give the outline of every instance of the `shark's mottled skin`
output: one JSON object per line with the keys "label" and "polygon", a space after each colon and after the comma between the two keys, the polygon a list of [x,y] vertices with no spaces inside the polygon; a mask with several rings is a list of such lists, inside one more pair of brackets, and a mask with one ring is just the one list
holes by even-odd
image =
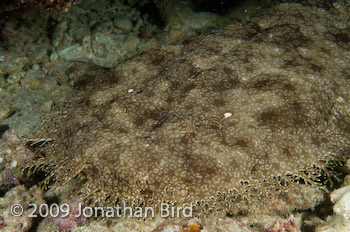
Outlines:
{"label": "shark's mottled skin", "polygon": [[230,26],[214,34],[202,36],[180,45],[167,46],[139,55],[110,70],[105,70],[85,64],[74,64],[70,70],[76,81],[77,91],[71,102],[44,122],[39,134],[44,138],[50,138],[54,141],[43,148],[43,157],[33,160],[33,165],[46,167],[46,171],[57,181],[56,185],[61,186],[77,175],[84,179],[81,191],[102,205],[124,200],[131,202],[153,204],[164,201],[183,203],[197,203],[200,210],[221,209],[234,211],[251,199],[262,202],[269,196],[289,191],[307,185],[316,188],[329,180],[334,166],[347,158],[349,153],[350,111],[350,33],[349,8],[344,1],[337,1],[328,9],[296,4],[281,4],[244,23]]}

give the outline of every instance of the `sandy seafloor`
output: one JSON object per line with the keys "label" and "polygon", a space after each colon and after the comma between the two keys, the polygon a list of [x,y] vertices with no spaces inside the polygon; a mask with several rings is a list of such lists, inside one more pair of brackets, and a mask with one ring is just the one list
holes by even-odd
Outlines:
{"label": "sandy seafloor", "polygon": [[[2,137],[0,144],[0,231],[165,231],[169,232],[189,231],[193,232],[204,231],[315,231],[323,232],[339,231],[350,231],[350,176],[345,177],[344,183],[330,195],[319,205],[303,211],[297,211],[289,215],[267,216],[258,218],[253,216],[234,218],[180,219],[163,220],[159,219],[149,220],[123,219],[94,220],[81,217],[51,218],[31,218],[27,216],[32,210],[27,204],[32,203],[49,203],[42,190],[35,186],[28,189],[25,181],[21,176],[18,168],[31,154],[25,147],[23,137],[32,138],[36,127],[40,122],[40,117],[43,113],[48,112],[64,102],[73,89],[74,78],[66,72],[71,62],[77,61],[93,63],[108,68],[141,52],[167,44],[174,43],[202,34],[214,32],[227,25],[244,21],[264,10],[268,6],[270,1],[241,1],[235,4],[228,4],[216,7],[197,4],[202,8],[195,9],[188,1],[169,0],[157,5],[157,1],[117,1],[102,1],[82,0],[79,4],[73,7],[67,12],[56,12],[32,8],[25,10],[20,9],[0,19],[0,130]],[[16,203],[24,205],[24,216],[15,217],[11,215],[11,207]],[[80,199],[74,199],[69,202],[73,205]],[[321,197],[311,195],[310,198]]]}

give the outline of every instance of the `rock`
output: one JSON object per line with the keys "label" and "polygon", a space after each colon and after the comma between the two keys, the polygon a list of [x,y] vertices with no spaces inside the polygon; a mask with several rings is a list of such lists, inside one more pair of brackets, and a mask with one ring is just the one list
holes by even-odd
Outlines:
{"label": "rock", "polygon": [[4,74],[0,74],[0,88],[6,88],[7,87],[7,83],[5,77],[5,75]]}
{"label": "rock", "polygon": [[[1,231],[9,232],[16,231],[22,231],[24,232],[29,231],[33,224],[34,217],[28,216],[33,213],[38,216],[38,211],[33,211],[34,207],[30,207],[30,204],[36,204],[38,207],[45,202],[42,197],[42,190],[36,186],[28,190],[22,185],[20,185],[11,189],[5,196],[0,198],[0,219],[2,219],[0,227]],[[18,216],[14,216],[15,213]]]}
{"label": "rock", "polygon": [[41,78],[33,76],[30,76],[25,78],[21,81],[21,85],[28,89],[35,90],[42,89],[43,87],[43,82]]}
{"label": "rock", "polygon": [[[350,230],[350,212],[349,203],[350,199],[349,194],[347,194],[339,201],[339,205],[335,206],[334,205],[333,209],[338,212],[333,216],[329,216],[325,225],[319,226],[316,228],[316,232],[349,232]],[[340,205],[346,203],[346,207]]]}
{"label": "rock", "polygon": [[12,85],[18,84],[21,80],[26,74],[25,72],[15,72],[17,73],[10,74],[8,78],[7,79],[7,83],[11,84]]}
{"label": "rock", "polygon": [[10,185],[14,185],[19,183],[22,178],[20,169],[23,167],[33,154],[33,153],[26,148],[18,137],[18,134],[13,130],[11,131],[6,131],[2,136],[0,142],[0,182],[0,186],[5,188]]}
{"label": "rock", "polygon": [[11,110],[10,105],[0,105],[0,122],[10,116],[11,112]]}
{"label": "rock", "polygon": [[118,17],[114,18],[113,23],[115,27],[122,29],[127,32],[131,31],[133,26],[132,23],[131,19],[130,18],[126,16],[121,16],[123,17]]}
{"label": "rock", "polygon": [[9,61],[1,65],[4,67],[2,69],[4,70],[1,72],[8,74],[14,74],[19,72],[29,63],[29,59],[26,57],[17,57],[19,58],[12,57],[14,58],[9,57],[8,59]]}
{"label": "rock", "polygon": [[341,200],[347,192],[350,192],[350,186],[346,186],[335,190],[331,193],[331,200],[334,204],[335,203],[339,202],[340,198]]}
{"label": "rock", "polygon": [[331,194],[331,200],[334,204],[333,209],[333,215],[328,217],[326,222],[321,226],[317,227],[316,232],[346,232],[350,231],[350,190],[349,179],[350,175],[348,175],[344,182],[345,186],[335,190]]}
{"label": "rock", "polygon": [[344,217],[345,221],[347,221],[349,231],[350,231],[350,186],[348,186],[349,188],[343,187],[347,189],[338,201],[337,200],[333,208],[334,213],[343,217]]}

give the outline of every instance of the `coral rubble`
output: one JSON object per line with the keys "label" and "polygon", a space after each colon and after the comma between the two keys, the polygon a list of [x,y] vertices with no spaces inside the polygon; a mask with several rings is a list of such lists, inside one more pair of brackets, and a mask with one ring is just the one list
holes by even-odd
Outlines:
{"label": "coral rubble", "polygon": [[24,146],[19,138],[17,134],[14,130],[10,131],[6,131],[2,136],[0,142],[0,191],[5,189],[10,185],[18,184],[21,177],[20,167],[24,165],[34,154]]}
{"label": "coral rubble", "polygon": [[[20,185],[11,189],[5,196],[0,198],[0,227],[1,231],[28,231],[32,227],[33,221],[33,217],[28,216],[36,212],[33,206],[30,206],[30,204],[34,204],[38,205],[45,203],[45,201],[42,197],[42,189],[35,186],[28,190],[22,185]],[[17,206],[16,210],[14,210],[14,206]],[[15,217],[14,214],[19,214]]]}
{"label": "coral rubble", "polygon": [[66,1],[62,0],[49,0],[51,1],[43,0],[15,0],[11,1],[5,0],[0,3],[1,8],[0,11],[0,15],[5,13],[8,12],[12,12],[18,10],[22,10],[26,8],[36,6],[34,7],[39,7],[43,9],[52,9],[58,11],[66,11],[74,5],[78,3],[80,1],[78,0],[70,0]]}
{"label": "coral rubble", "polygon": [[266,200],[272,197],[288,198],[287,193],[299,193],[303,189],[319,191],[331,183],[331,176],[335,174],[335,167],[344,163],[349,156],[350,100],[350,84],[349,7],[345,1],[336,1],[330,10],[298,4],[282,4],[243,24],[232,25],[217,33],[197,38],[179,45],[166,46],[140,55],[109,70],[78,62],[70,68],[70,74],[76,76],[75,86],[77,90],[71,101],[45,120],[37,135],[41,138],[49,138],[53,141],[37,151],[41,154],[30,165],[43,167],[49,174],[46,183],[54,178],[56,187],[62,186],[76,176],[82,181],[80,190],[86,199],[98,204],[111,204],[126,201],[134,205],[156,205],[161,202],[172,202],[176,204],[194,203],[200,214],[218,210],[233,214],[250,213],[255,210],[265,208]]}
{"label": "coral rubble", "polygon": [[[330,194],[331,201],[334,203],[333,208],[333,215],[329,216],[324,223],[320,225],[316,228],[316,232],[325,232],[346,231],[350,231],[350,175],[347,175],[342,185],[342,187],[335,190]],[[350,168],[350,158],[347,162],[347,167]]]}

